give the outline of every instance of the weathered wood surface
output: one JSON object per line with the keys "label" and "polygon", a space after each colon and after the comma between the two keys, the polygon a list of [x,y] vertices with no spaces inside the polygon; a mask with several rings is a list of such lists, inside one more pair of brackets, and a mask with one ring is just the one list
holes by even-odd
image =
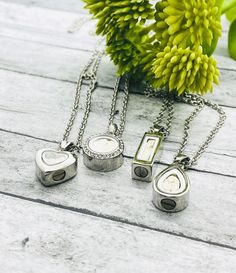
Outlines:
{"label": "weathered wood surface", "polygon": [[[1,90],[2,100],[0,105],[0,109],[3,117],[0,121],[0,128],[10,131],[29,135],[33,137],[45,139],[52,141],[59,141],[62,134],[70,113],[70,108],[74,98],[70,94],[74,94],[74,84],[21,74],[0,70],[0,78],[1,84],[5,88]],[[193,167],[198,170],[208,171],[219,173],[219,165],[224,161],[220,169],[221,174],[236,176],[236,171],[234,167],[236,163],[236,144],[230,141],[232,136],[236,130],[233,124],[236,117],[236,109],[225,107],[228,117],[226,124],[217,136],[214,142],[200,160],[198,165]],[[136,95],[132,94],[130,97],[129,108],[127,119],[127,125],[124,136],[127,145],[126,146],[125,154],[131,158],[134,154],[138,143],[144,131],[149,128],[158,113],[161,103],[158,99],[147,98],[142,95]],[[112,94],[111,90],[98,88],[93,96],[92,110],[86,130],[85,137],[95,132],[102,132],[106,125],[107,119],[102,119],[99,123],[101,113],[105,112],[108,116],[110,103]],[[161,162],[166,163],[170,162],[173,158],[176,152],[176,147],[182,135],[182,125],[187,113],[193,110],[191,106],[186,106],[183,112],[183,104],[178,104],[175,106],[176,112],[176,116],[172,131],[174,132],[163,147],[165,151],[162,156]],[[212,126],[213,122],[216,122],[217,116],[215,112],[205,108],[197,120],[202,119],[202,127],[194,126],[191,132],[192,135],[198,135],[198,138],[193,138],[188,146],[190,150],[194,151],[200,143],[206,136]],[[156,111],[149,113],[148,109],[156,109]],[[204,119],[204,115],[212,117],[211,119]],[[143,104],[147,105],[145,109],[139,106]],[[76,130],[74,130],[74,137],[76,137]],[[210,160],[214,164],[207,164]],[[133,103],[138,99],[138,103]]]}
{"label": "weathered wood surface", "polygon": [[[62,207],[63,211],[53,208],[46,208],[36,204],[32,212],[37,219],[46,214],[45,210],[49,210],[45,227],[59,226],[54,234],[57,238],[62,230],[66,230],[64,238],[78,255],[74,255],[73,262],[67,261],[64,251],[53,258],[52,250],[46,248],[45,253],[50,254],[44,265],[53,264],[53,269],[43,272],[57,272],[60,265],[62,272],[77,272],[76,263],[81,266],[81,272],[110,272],[122,272],[124,267],[136,272],[170,272],[173,262],[167,265],[167,252],[171,245],[170,260],[174,259],[171,255],[179,250],[183,253],[176,257],[176,272],[232,272],[236,270],[235,263],[223,263],[224,257],[228,257],[229,262],[236,249],[236,199],[236,172],[235,167],[236,159],[235,128],[236,104],[235,88],[236,80],[236,63],[227,57],[226,24],[224,24],[224,33],[215,55],[221,72],[221,83],[210,98],[223,105],[228,117],[224,127],[196,166],[188,173],[192,182],[191,202],[189,208],[182,213],[173,215],[164,214],[156,210],[151,203],[151,185],[132,181],[130,177],[131,158],[143,133],[149,126],[159,110],[160,101],[146,98],[137,94],[131,94],[127,123],[124,138],[126,145],[124,166],[119,170],[107,174],[91,172],[84,167],[80,159],[79,175],[68,183],[48,189],[39,184],[34,177],[34,154],[38,148],[54,146],[61,136],[68,117],[73,99],[76,78],[89,57],[98,40],[94,35],[94,22],[87,21],[88,15],[81,9],[82,1],[58,1],[56,5],[53,1],[10,0],[12,1],[0,1],[0,123],[1,193],[12,195],[2,202],[15,204],[9,207],[9,215],[13,214],[15,205],[20,208],[16,211],[20,223],[28,205],[18,202],[25,202],[30,204],[39,202],[52,207]],[[109,113],[109,105],[115,80],[115,68],[108,57],[104,57],[98,73],[99,89],[94,93],[92,110],[86,135],[103,131],[106,120],[101,120],[101,113]],[[160,169],[172,161],[181,137],[183,120],[192,108],[177,104],[173,133],[162,149],[166,150],[158,160]],[[43,260],[42,245],[49,239],[45,236],[43,241],[33,247],[32,252],[26,254],[20,250],[18,255],[7,252],[3,255],[3,246],[0,247],[0,256],[18,260],[14,271],[9,268],[6,260],[4,272],[17,272],[17,266],[23,264],[23,257],[33,259],[37,265]],[[206,109],[204,113],[207,119],[201,113],[201,126],[196,122],[191,134],[199,137],[192,140],[188,148],[190,152],[196,149],[216,120],[215,113]],[[93,253],[95,259],[85,260],[83,253],[99,246],[94,234],[95,230],[106,243],[100,246],[103,257],[102,262],[98,263],[100,253]],[[126,244],[127,252],[133,255],[119,255],[118,263],[111,269],[112,261],[117,260],[115,253],[120,251],[120,245],[115,244],[129,241],[131,235],[131,243]],[[115,237],[102,230],[105,224],[107,230],[121,226],[111,253],[106,253]],[[90,227],[86,234],[89,243],[82,239],[86,228],[79,231],[75,230],[80,220],[82,225]],[[5,242],[8,250],[15,247],[10,235]],[[37,221],[32,219],[28,224],[30,233],[38,232],[32,222]],[[142,91],[142,87],[133,84],[132,91],[136,93]],[[6,229],[12,226],[13,220],[5,218]],[[77,212],[71,221],[67,221],[71,214],[70,210]],[[58,250],[64,239],[51,247]],[[25,273],[29,271],[30,262],[25,264]],[[136,234],[136,230],[141,228],[144,235]],[[29,201],[16,201],[15,197],[27,199]],[[94,221],[101,221],[97,225],[93,228]],[[157,247],[165,245],[163,252]],[[41,255],[35,256],[39,247]],[[205,253],[209,254],[209,259],[204,259]],[[180,263],[185,259],[186,266]],[[97,216],[93,218],[84,214]],[[198,268],[200,260],[202,267]],[[151,112],[147,109],[156,109]],[[68,230],[72,232],[71,238]]]}
{"label": "weathered wood surface", "polygon": [[[27,137],[1,132],[2,142],[0,172],[4,178],[1,182],[0,187],[1,192],[11,193],[19,196],[23,196],[29,199],[38,200],[38,199],[56,204],[101,217],[145,227],[152,229],[201,240],[209,243],[225,245],[225,247],[236,248],[236,238],[235,234],[236,218],[234,217],[236,204],[235,196],[236,192],[235,182],[235,178],[196,171],[189,171],[188,173],[192,182],[191,199],[190,206],[184,212],[171,215],[163,213],[155,209],[151,202],[151,185],[146,183],[132,181],[130,174],[131,159],[126,159],[122,168],[110,173],[101,173],[93,172],[84,167],[80,156],[79,161],[79,168],[77,177],[70,182],[51,188],[46,188],[36,181],[34,171],[34,158],[36,150],[45,147],[57,147],[51,143],[44,141]],[[159,165],[159,171],[164,167]]]}
{"label": "weathered wood surface", "polygon": [[[0,2],[0,15],[4,20],[0,27],[0,34],[3,35],[0,48],[9,58],[1,63],[0,67],[21,72],[27,72],[30,68],[30,73],[35,75],[71,81],[74,82],[79,72],[91,54],[89,51],[93,50],[97,42],[97,38],[92,34],[94,31],[94,23],[86,21],[79,30],[68,34],[68,30],[73,29],[73,26],[80,22],[81,18],[88,18],[88,15],[74,14],[66,12],[47,10],[33,7],[27,9],[23,6],[8,4]],[[221,42],[219,47],[223,53],[215,56],[219,61],[219,66],[221,69],[221,85],[214,91],[219,94],[216,99],[219,103],[234,106],[229,102],[227,103],[227,96],[235,85],[236,78],[236,74],[234,61],[227,57],[226,42]],[[104,67],[100,68],[103,72],[99,78],[99,85],[112,88],[115,78],[115,72],[113,64],[105,57]],[[144,91],[138,86],[134,86],[133,91],[140,92]],[[65,60],[71,63],[70,67],[65,66]],[[223,34],[222,41],[226,41],[226,34]],[[86,51],[78,55],[78,50]],[[36,68],[31,64],[37,63]],[[10,56],[14,59],[12,64]],[[44,62],[40,62],[43,58]]]}
{"label": "weathered wood surface", "polygon": [[91,273],[96,272],[103,273],[112,272],[116,273],[125,272],[134,272],[138,273],[149,272],[197,272],[201,273],[210,272],[218,273],[229,272],[233,273],[236,266],[235,251],[212,246],[207,244],[161,233],[102,219],[71,211],[65,211],[64,209],[54,208],[22,200],[15,199],[0,195],[0,233],[1,245],[0,249],[1,261],[1,272],[28,273],[34,272],[55,273],[82,272]]}

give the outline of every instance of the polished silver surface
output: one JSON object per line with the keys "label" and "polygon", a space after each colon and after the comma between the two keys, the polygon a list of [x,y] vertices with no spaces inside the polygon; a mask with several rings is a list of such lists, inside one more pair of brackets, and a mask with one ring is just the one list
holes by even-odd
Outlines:
{"label": "polished silver surface", "polygon": [[87,139],[83,147],[83,161],[86,167],[96,171],[101,171],[105,172],[114,170],[120,167],[123,163],[123,156],[124,144],[121,138],[113,135],[107,134],[102,134],[100,135],[93,136]]}
{"label": "polished silver surface", "polygon": [[[183,101],[192,105],[197,106],[192,112],[186,119],[184,125],[184,133],[179,150],[178,151],[173,164],[155,177],[153,184],[153,202],[155,206],[161,210],[165,211],[174,212],[182,210],[186,207],[188,203],[189,193],[189,181],[185,171],[197,162],[197,161],[207,148],[214,138],[219,130],[223,125],[226,119],[226,115],[222,107],[217,104],[212,102],[197,95],[185,93],[184,95],[176,99]],[[194,154],[192,158],[184,155],[184,152],[189,140],[189,135],[190,125],[197,116],[204,106],[207,106],[214,110],[219,114],[219,118],[216,124],[210,132],[206,138],[206,140],[202,143]],[[183,185],[186,185],[186,189],[183,191]],[[159,91],[156,92],[158,95]]]}
{"label": "polished silver surface", "polygon": [[152,130],[150,131],[145,133],[139,146],[134,158],[132,162],[132,177],[133,179],[142,181],[147,182],[151,182],[152,180],[153,172],[153,166],[155,158],[160,146],[164,136],[158,131]]}
{"label": "polished silver surface", "polygon": [[[191,123],[196,117],[202,109],[203,109],[204,105],[209,107],[218,113],[219,117],[217,122],[204,141],[199,147],[187,164],[185,164],[185,169],[186,169],[197,163],[198,160],[213,140],[220,129],[224,125],[226,118],[226,114],[222,107],[215,103],[198,95],[192,94],[186,92],[181,96],[175,97],[175,100],[187,103],[196,107],[189,117],[185,120],[184,127],[184,135],[179,149],[175,158],[176,159],[179,155],[184,153],[185,148],[189,140],[189,132]],[[145,91],[148,96],[153,96],[162,97],[164,96],[169,97],[167,90],[161,91],[163,90],[155,90],[150,88]]]}
{"label": "polished silver surface", "polygon": [[[170,96],[161,96],[163,102],[160,110],[158,115],[154,121],[150,131],[145,133],[140,143],[132,162],[132,167],[131,174],[133,179],[145,182],[151,182],[153,175],[153,166],[155,158],[160,146],[162,140],[167,138],[170,133],[174,112],[174,99]],[[145,93],[148,97],[152,95],[151,89],[149,85],[146,85]]]}
{"label": "polished silver surface", "polygon": [[62,183],[70,179],[76,175],[77,171],[77,158],[71,153],[67,151],[59,151],[52,149],[42,149],[36,152],[36,174],[41,183],[46,186],[51,186]]}
{"label": "polished silver surface", "polygon": [[189,196],[189,189],[190,185],[189,180],[184,170],[181,166],[177,164],[173,164],[164,170],[154,178],[153,185],[153,202],[156,207],[161,210],[167,212],[176,212],[180,211],[184,209],[188,206]]}
{"label": "polished silver surface", "polygon": [[[64,133],[63,138],[59,146],[60,152],[52,149],[44,149],[37,152],[36,157],[36,174],[42,184],[46,186],[50,186],[58,184],[66,181],[76,175],[77,170],[77,159],[71,152],[79,151],[81,148],[82,141],[85,129],[88,119],[91,107],[91,99],[93,91],[96,89],[97,81],[96,77],[99,64],[103,55],[103,51],[98,51],[96,49],[91,58],[81,73],[77,82],[75,96],[73,106],[69,120]],[[68,141],[69,136],[74,124],[75,119],[78,113],[82,86],[85,80],[88,85],[86,95],[85,108],[78,134],[78,136],[75,144]]]}
{"label": "polished silver surface", "polygon": [[125,75],[123,103],[122,109],[120,113],[120,122],[119,127],[114,121],[116,113],[116,107],[118,98],[118,94],[120,82],[121,78],[117,78],[113,93],[110,112],[108,125],[106,133],[90,137],[87,140],[83,146],[83,161],[85,166],[93,170],[106,172],[114,170],[120,167],[123,163],[123,156],[124,144],[121,138],[125,127],[126,116],[129,96],[129,76]]}

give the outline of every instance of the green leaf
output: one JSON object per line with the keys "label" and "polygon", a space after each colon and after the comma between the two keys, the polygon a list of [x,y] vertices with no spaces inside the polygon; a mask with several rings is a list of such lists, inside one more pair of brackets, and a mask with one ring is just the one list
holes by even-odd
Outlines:
{"label": "green leaf", "polygon": [[236,19],[231,23],[228,36],[228,50],[231,57],[235,60],[236,60]]}
{"label": "green leaf", "polygon": [[224,0],[222,7],[221,13],[223,14],[235,6],[236,6],[236,0]]}
{"label": "green leaf", "polygon": [[232,8],[226,12],[226,16],[229,21],[229,22],[233,22],[236,17],[236,6]]}

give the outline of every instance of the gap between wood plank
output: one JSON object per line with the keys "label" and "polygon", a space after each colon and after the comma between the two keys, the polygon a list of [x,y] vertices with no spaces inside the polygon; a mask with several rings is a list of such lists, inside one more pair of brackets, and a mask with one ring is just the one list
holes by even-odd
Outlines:
{"label": "gap between wood plank", "polygon": [[[15,37],[0,34],[0,37],[3,37],[9,39],[20,41],[27,42],[35,44],[46,45],[52,47],[68,49],[68,50],[72,50],[84,52],[93,52],[92,50],[80,48],[64,46],[60,45],[52,44],[46,42],[36,41],[26,39],[18,38],[13,38]],[[217,66],[218,69],[223,71],[227,71],[236,72],[236,69],[228,68],[223,68],[219,66]],[[31,75],[35,75],[33,74],[28,74]],[[17,71],[12,70],[15,72]],[[24,73],[27,74],[29,73]],[[9,71],[11,71],[10,69]]]}
{"label": "gap between wood plank", "polygon": [[129,221],[125,219],[119,217],[102,214],[97,213],[84,208],[85,209],[81,209],[73,207],[62,205],[57,204],[39,199],[35,199],[22,196],[6,192],[0,191],[0,194],[14,198],[15,198],[35,203],[37,203],[48,206],[61,209],[78,213],[95,217],[112,221],[118,223],[127,224],[125,225],[134,226],[140,228],[145,229],[162,233],[177,237],[183,238],[202,243],[232,250],[236,251],[236,247],[233,247],[229,245],[225,244],[218,243],[213,241],[208,241],[190,236],[187,236],[182,233],[178,233],[172,232],[157,228],[153,228],[143,224],[139,224],[135,222]]}
{"label": "gap between wood plank", "polygon": [[[52,80],[60,82],[63,82],[67,83],[76,84],[76,81],[61,79],[53,77],[51,77],[43,75],[26,72],[13,69],[9,69],[7,68],[1,67],[1,63],[0,65],[0,70],[5,71],[7,71],[30,76],[35,77]],[[114,90],[111,87],[103,85],[98,84],[98,86],[97,87],[106,89],[110,90]],[[231,106],[219,103],[220,106],[231,109],[235,109],[236,108],[235,106]],[[131,93],[134,94],[142,95],[141,93],[132,91]],[[85,82],[84,85],[87,86],[89,85]],[[227,70],[230,71],[230,69]],[[234,72],[234,70],[231,71]],[[235,71],[236,73],[236,70]]]}
{"label": "gap between wood plank", "polygon": [[[55,140],[49,140],[33,136],[26,134],[16,132],[7,130],[5,129],[0,128],[0,131],[8,133],[25,137],[42,141],[49,143],[59,144],[59,142]],[[219,176],[232,178],[236,178],[236,176],[227,174],[223,174],[211,171],[200,170],[191,167],[189,170],[195,171],[199,173],[204,173],[213,174]],[[157,161],[153,164],[159,164],[164,166],[168,166],[168,164],[160,161]],[[133,157],[126,155],[124,155],[124,158],[130,159],[134,158]],[[218,155],[218,153],[208,152],[206,153],[210,154],[214,154]],[[227,155],[224,155],[232,158],[236,158],[235,157]]]}
{"label": "gap between wood plank", "polygon": [[46,45],[51,47],[62,48],[70,50],[75,50],[85,52],[94,52],[88,49],[84,49],[82,48],[72,47],[66,46],[54,44],[49,43],[40,41],[28,40],[29,39],[16,38],[14,37],[1,34],[0,33],[0,37],[4,37],[4,38],[16,40],[20,41],[33,43],[35,44]]}

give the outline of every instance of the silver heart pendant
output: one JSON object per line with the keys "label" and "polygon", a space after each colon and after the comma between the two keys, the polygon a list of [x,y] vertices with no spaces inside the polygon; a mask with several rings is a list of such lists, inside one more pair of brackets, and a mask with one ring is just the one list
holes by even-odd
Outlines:
{"label": "silver heart pendant", "polygon": [[180,211],[184,209],[188,206],[190,182],[183,168],[176,163],[171,165],[155,177],[153,183],[153,202],[155,206],[159,209],[163,211],[170,212],[176,212]]}
{"label": "silver heart pendant", "polygon": [[36,174],[42,184],[46,186],[50,186],[62,183],[74,177],[77,173],[77,158],[71,153],[67,151],[59,151],[52,149],[42,149],[36,152]]}

